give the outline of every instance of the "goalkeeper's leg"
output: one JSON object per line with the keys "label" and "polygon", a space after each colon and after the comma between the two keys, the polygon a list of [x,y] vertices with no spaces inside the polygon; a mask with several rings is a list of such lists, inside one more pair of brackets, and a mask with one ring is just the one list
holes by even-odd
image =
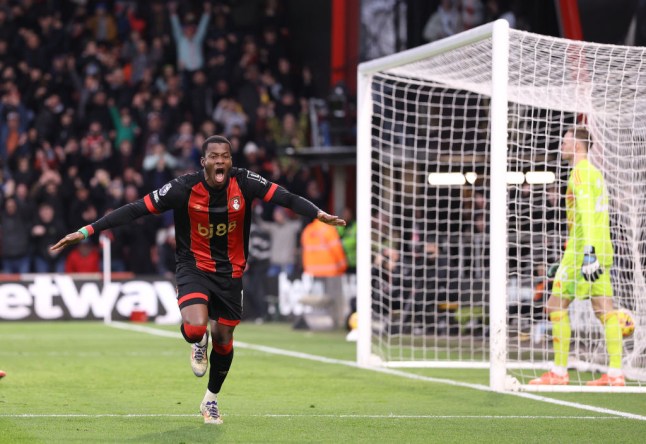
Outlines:
{"label": "goalkeeper's leg", "polygon": [[622,369],[622,355],[623,339],[617,311],[613,309],[612,297],[593,297],[591,301],[594,311],[604,326],[605,337],[609,363],[609,369],[607,374],[602,375],[599,379],[588,382],[588,385],[601,386],[625,386],[625,380]]}
{"label": "goalkeeper's leg", "polygon": [[552,325],[552,331],[554,354],[554,364],[552,369],[538,378],[531,380],[528,384],[535,385],[567,385],[569,382],[569,376],[567,370],[567,364],[570,346],[571,330],[568,308],[571,301],[553,293],[548,300],[546,308]]}

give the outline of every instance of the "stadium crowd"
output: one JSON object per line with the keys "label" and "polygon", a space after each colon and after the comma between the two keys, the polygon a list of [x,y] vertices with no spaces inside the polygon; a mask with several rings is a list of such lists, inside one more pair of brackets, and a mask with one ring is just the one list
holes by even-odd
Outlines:
{"label": "stadium crowd", "polygon": [[[88,2],[72,1],[0,0],[0,146],[1,260],[4,273],[47,272],[90,272],[99,270],[99,249],[89,239],[65,256],[53,255],[48,247],[61,237],[180,175],[200,168],[201,142],[208,136],[221,133],[231,140],[235,166],[248,168],[287,188],[298,191],[321,208],[327,206],[326,177],[319,169],[306,167],[284,153],[286,148],[309,146],[310,100],[326,96],[326,91],[317,91],[311,69],[296,62],[288,52],[290,33],[280,0],[266,0],[254,26],[237,27],[227,1],[185,2],[146,2],[124,1]],[[106,234],[112,239],[112,270],[139,274],[168,273],[174,269],[172,216],[146,217]],[[257,210],[265,221],[277,223],[273,218],[274,208],[262,207]]]}

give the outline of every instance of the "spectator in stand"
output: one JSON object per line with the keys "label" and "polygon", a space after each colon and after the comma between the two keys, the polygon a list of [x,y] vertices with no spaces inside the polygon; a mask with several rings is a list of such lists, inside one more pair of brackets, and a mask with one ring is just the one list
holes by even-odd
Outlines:
{"label": "spectator in stand", "polygon": [[47,54],[51,56],[61,55],[65,50],[65,39],[66,37],[60,15],[55,13],[52,9],[47,9],[39,12],[41,13],[38,17],[38,32],[42,39],[43,45]]}
{"label": "spectator in stand", "polygon": [[107,170],[100,168],[95,171],[94,175],[90,180],[89,184],[90,198],[101,215],[106,208],[106,203],[108,199],[108,190],[111,180],[110,175]]}
{"label": "spectator in stand", "polygon": [[[101,125],[101,130],[105,131],[110,128],[113,122],[109,111],[107,90],[100,89],[92,95],[87,107],[86,120],[89,122],[97,122]],[[110,91],[111,94],[120,94],[116,91]],[[115,74],[112,73],[105,77],[107,78]],[[125,102],[124,100],[120,100],[120,102]],[[119,104],[115,99],[115,103]]]}
{"label": "spectator in stand", "polygon": [[314,82],[314,78],[312,68],[308,66],[303,66],[301,71],[300,88],[300,94],[302,98],[308,99],[315,98],[317,94]]}
{"label": "spectator in stand", "polygon": [[423,36],[425,40],[430,42],[450,36],[462,31],[462,26],[460,14],[456,4],[456,0],[441,0],[436,12],[431,15],[424,28],[423,32]]}
{"label": "spectator in stand", "polygon": [[204,64],[204,60],[203,43],[205,38],[210,17],[211,8],[211,4],[207,1],[203,3],[203,13],[198,24],[196,24],[196,20],[194,15],[190,14],[186,16],[183,27],[177,14],[177,3],[173,1],[168,3],[171,18],[172,30],[177,50],[177,64],[178,70],[182,72],[184,77],[183,83],[187,89],[193,72],[202,68]]}
{"label": "spectator in stand", "polygon": [[137,166],[141,164],[141,160],[140,156],[136,155],[133,150],[133,143],[127,139],[122,141],[121,141],[110,160],[110,170],[114,177],[119,177],[126,168],[133,165]]}
{"label": "spectator in stand", "polygon": [[276,29],[281,38],[285,38],[289,37],[289,29],[287,25],[286,13],[282,3],[280,0],[266,0],[264,3],[264,7],[262,12],[261,25],[264,27],[272,27]]}
{"label": "spectator in stand", "polygon": [[157,245],[158,251],[157,272],[161,275],[169,279],[173,279],[175,275],[176,265],[175,253],[176,247],[175,227],[174,225],[164,229],[160,229],[158,232]]}
{"label": "spectator in stand", "polygon": [[36,116],[34,120],[34,126],[40,136],[47,141],[54,140],[60,129],[60,116],[64,110],[64,106],[57,94],[52,94],[47,97],[44,102],[44,106]]}
{"label": "spectator in stand", "polygon": [[64,226],[66,226],[65,217],[67,210],[65,203],[69,201],[74,192],[70,189],[73,187],[73,180],[77,170],[75,167],[70,167],[67,176],[64,181],[58,172],[50,170],[40,175],[37,182],[32,185],[30,194],[30,198],[38,204],[47,203],[53,207],[57,219],[61,220]]}
{"label": "spectator in stand", "polygon": [[30,272],[30,242],[31,220],[28,219],[14,198],[10,197],[5,200],[3,210],[0,217],[1,223],[2,257],[3,273],[26,273]]}
{"label": "spectator in stand", "polygon": [[263,28],[262,39],[259,51],[260,59],[260,63],[274,72],[278,69],[278,62],[279,58],[287,59],[286,56],[286,52],[282,42],[280,41],[277,29],[273,26],[269,25]]}
{"label": "spectator in stand", "polygon": [[9,19],[9,15],[7,10],[3,8],[4,9],[0,9],[0,38],[6,41],[8,39],[15,34],[15,27],[13,22]]}
{"label": "spectator in stand", "polygon": [[74,249],[69,252],[65,261],[65,273],[98,273],[100,270],[100,255],[98,247],[89,238],[79,243]]}
{"label": "spectator in stand", "polygon": [[140,130],[137,124],[133,119],[131,115],[129,107],[124,107],[119,110],[113,103],[111,103],[109,109],[115,131],[114,144],[115,147],[120,147],[123,141],[128,141],[134,144],[136,137],[140,134]]}
{"label": "spectator in stand", "polygon": [[74,58],[65,54],[56,54],[52,60],[52,65],[48,72],[45,76],[49,75],[50,79],[48,82],[48,89],[51,93],[59,95],[63,104],[67,107],[72,101],[72,95],[74,94],[75,88],[74,80],[71,71],[74,67]]}
{"label": "spectator in stand", "polygon": [[210,74],[209,77],[212,82],[218,79],[227,79],[231,77],[232,68],[232,60],[234,56],[230,47],[229,41],[225,35],[220,35],[211,39],[207,43],[206,64]]}
{"label": "spectator in stand", "polygon": [[133,186],[138,190],[140,190],[143,188],[144,184],[143,176],[132,166],[128,166],[127,168],[123,170],[122,178],[124,187]]}
{"label": "spectator in stand", "polygon": [[253,126],[256,109],[262,103],[262,92],[260,70],[259,72],[258,65],[254,64],[249,66],[244,72],[242,81],[238,88],[237,97],[245,114],[250,117],[250,125]]}
{"label": "spectator in stand", "polygon": [[481,0],[462,0],[462,6],[461,8],[462,12],[461,16],[464,30],[467,30],[478,26],[484,23],[484,8],[483,4]]}
{"label": "spectator in stand", "polygon": [[34,246],[34,271],[37,273],[63,273],[65,270],[65,257],[58,252],[49,250],[67,231],[61,219],[56,219],[54,209],[49,203],[44,203],[39,206],[37,219],[31,231],[32,239]]}
{"label": "spectator in stand", "polygon": [[36,215],[36,207],[32,201],[29,196],[29,191],[27,185],[23,183],[17,182],[15,186],[15,192],[13,196],[23,219],[32,222]]}
{"label": "spectator in stand", "polygon": [[155,0],[151,2],[146,2],[146,4],[141,4],[142,9],[142,15],[145,17],[144,20],[146,24],[147,33],[153,41],[160,39],[165,46],[170,42],[169,37],[171,34],[171,26],[164,6],[164,2]]}
{"label": "spectator in stand", "polygon": [[143,162],[144,178],[145,187],[148,189],[158,189],[166,183],[173,179],[172,170],[176,167],[178,163],[176,158],[166,152],[166,147],[161,144],[156,144],[152,153],[145,157]]}
{"label": "spectator in stand", "polygon": [[143,133],[143,155],[148,154],[157,143],[165,143],[164,125],[161,114],[158,111],[152,110],[146,116],[147,121],[146,125],[146,129]]}
{"label": "spectator in stand", "polygon": [[313,202],[323,204],[327,200],[326,197],[322,191],[322,187],[317,179],[311,178],[313,179],[308,180],[306,186],[306,191],[305,196]]}
{"label": "spectator in stand", "polygon": [[47,54],[45,46],[42,44],[41,37],[37,33],[30,29],[24,28],[19,28],[19,34],[22,38],[24,42],[24,45],[22,49],[23,53],[22,55],[24,60],[29,68],[36,68],[42,72],[50,65],[50,58],[51,54]]}
{"label": "spectator in stand", "polygon": [[114,18],[107,10],[106,3],[100,2],[95,5],[95,12],[93,16],[88,19],[87,25],[92,33],[92,37],[98,42],[113,43],[116,41],[117,35],[117,26]]}
{"label": "spectator in stand", "polygon": [[155,53],[149,50],[147,42],[143,38],[138,38],[134,43],[134,53],[131,58],[131,74],[130,79],[131,83],[136,85],[143,80],[147,70],[152,69],[156,58],[160,57],[159,52]]}
{"label": "spectator in stand", "polygon": [[21,101],[20,94],[15,86],[8,86],[7,91],[2,97],[0,101],[0,158],[5,161],[10,158],[19,147],[23,143],[27,129],[28,122],[30,118],[28,111]]}
{"label": "spectator in stand", "polygon": [[258,205],[254,205],[249,240],[249,251],[247,259],[247,267],[243,276],[243,286],[245,290],[245,296],[243,300],[243,319],[249,319],[253,320],[257,323],[263,323],[268,312],[266,298],[268,294],[268,281],[267,276],[270,265],[270,249],[273,244],[270,234],[261,220],[262,208]]}
{"label": "spectator in stand", "polygon": [[13,179],[17,184],[22,183],[30,187],[32,186],[37,178],[36,172],[33,169],[28,156],[21,156],[17,158],[15,170],[13,172]]}
{"label": "spectator in stand", "polygon": [[185,121],[180,126],[177,134],[171,137],[170,147],[170,152],[177,161],[177,168],[172,168],[175,169],[185,171],[191,171],[199,167],[200,152],[198,147],[199,143],[196,142],[196,138],[192,123]]}
{"label": "spectator in stand", "polygon": [[223,127],[223,133],[229,138],[233,133],[235,126],[238,126],[245,135],[248,118],[244,112],[241,105],[233,98],[222,98],[217,104],[212,116],[213,120]]}
{"label": "spectator in stand", "polygon": [[288,91],[293,92],[297,91],[299,86],[299,80],[297,74],[293,70],[292,64],[289,58],[285,56],[278,57],[278,62],[276,74],[276,78],[277,82],[281,85],[284,91]]}
{"label": "spectator in stand", "polygon": [[242,47],[242,53],[237,66],[234,68],[233,77],[237,80],[242,80],[244,72],[250,67],[258,64],[260,58],[258,46],[254,36],[250,35],[245,35]]}
{"label": "spectator in stand", "polygon": [[[240,165],[249,170],[259,173],[261,169],[259,159],[259,149],[256,143],[252,141],[248,141],[245,145],[242,151],[243,157],[241,160]],[[239,140],[239,138],[236,139]]]}
{"label": "spectator in stand", "polygon": [[[176,77],[175,68],[169,64],[165,64],[160,70],[160,72],[155,81],[155,88],[159,93],[164,94],[168,91],[170,84],[175,82],[174,78]],[[141,91],[142,98],[145,91]]]}
{"label": "spectator in stand", "polygon": [[71,108],[67,108],[60,116],[60,124],[58,130],[58,134],[54,137],[55,144],[63,147],[72,139],[77,139],[78,133],[78,129],[75,122],[74,110]]}
{"label": "spectator in stand", "polygon": [[268,272],[268,277],[276,277],[282,272],[290,276],[294,273],[298,256],[299,238],[298,236],[302,228],[302,222],[298,219],[293,219],[289,217],[287,211],[281,207],[275,207],[273,211],[273,222],[267,222],[260,219],[257,221],[268,233],[271,239],[270,258],[270,265]]}
{"label": "spectator in stand", "polygon": [[75,193],[69,208],[67,226],[80,226],[87,223],[88,220],[94,220],[91,218],[96,218],[98,213],[93,203],[91,202],[89,189],[85,186],[81,180],[77,178],[77,182],[75,184]]}
{"label": "spectator in stand", "polygon": [[[124,259],[126,264],[126,268],[136,274],[151,274],[155,273],[157,267],[153,262],[153,258],[158,258],[156,239],[156,234],[160,226],[161,222],[160,218],[151,215],[134,220],[129,224],[118,227],[123,230],[118,234],[122,237],[124,244]],[[125,186],[125,203],[128,204],[136,201],[139,195],[138,188],[131,185]]]}
{"label": "spectator in stand", "polygon": [[[235,163],[241,167],[247,168],[247,161],[246,157],[244,153],[244,149],[242,146],[241,138],[236,136],[230,139],[231,145],[231,149],[232,159]],[[247,143],[250,143],[255,144],[251,141]]]}
{"label": "spectator in stand", "polygon": [[18,148],[22,145],[21,142],[26,140],[26,132],[20,128],[20,118],[18,112],[12,111],[6,114],[5,122],[0,123],[0,159],[12,161],[14,158],[14,153],[20,154]]}
{"label": "spectator in stand", "polygon": [[213,103],[212,99],[213,95],[211,86],[208,83],[208,78],[203,70],[198,70],[193,73],[192,80],[192,84],[190,89],[186,96],[188,106],[187,107],[194,122],[201,123],[209,119],[213,111]]}
{"label": "spectator in stand", "polygon": [[277,147],[286,147],[301,148],[306,146],[307,132],[309,124],[308,120],[307,111],[303,110],[298,118],[293,113],[287,113],[280,119],[274,115],[270,118],[268,123],[272,134],[272,137],[275,142]]}

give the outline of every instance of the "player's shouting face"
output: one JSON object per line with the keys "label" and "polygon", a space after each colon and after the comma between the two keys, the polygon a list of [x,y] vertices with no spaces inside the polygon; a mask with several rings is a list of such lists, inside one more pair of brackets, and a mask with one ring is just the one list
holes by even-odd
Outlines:
{"label": "player's shouting face", "polygon": [[201,159],[201,163],[204,168],[205,178],[207,182],[211,187],[218,188],[222,188],[225,184],[232,166],[232,159],[229,145],[226,143],[221,143],[213,142],[208,144],[204,155]]}

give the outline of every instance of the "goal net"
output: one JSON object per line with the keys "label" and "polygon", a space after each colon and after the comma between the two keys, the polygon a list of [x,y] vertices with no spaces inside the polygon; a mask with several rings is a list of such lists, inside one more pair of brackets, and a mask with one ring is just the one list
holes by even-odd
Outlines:
{"label": "goal net", "polygon": [[[645,48],[605,45],[560,39],[509,29],[505,21],[497,21],[435,43],[359,65],[358,224],[358,303],[359,319],[358,362],[363,365],[459,367],[491,368],[490,382],[494,389],[536,389],[526,383],[548,369],[553,359],[551,325],[543,309],[553,281],[546,274],[550,266],[559,262],[567,239],[566,190],[571,166],[560,157],[562,135],[574,124],[587,126],[593,140],[588,159],[603,173],[608,191],[612,241],[616,253],[611,273],[615,307],[631,310],[636,326],[634,333],[624,339],[622,360],[628,386],[609,390],[646,391],[646,219],[646,83]],[[594,315],[589,301],[576,301],[569,307],[572,331],[569,360],[570,386],[539,388],[545,390],[607,390],[584,385],[607,370],[608,360],[602,324]]]}

